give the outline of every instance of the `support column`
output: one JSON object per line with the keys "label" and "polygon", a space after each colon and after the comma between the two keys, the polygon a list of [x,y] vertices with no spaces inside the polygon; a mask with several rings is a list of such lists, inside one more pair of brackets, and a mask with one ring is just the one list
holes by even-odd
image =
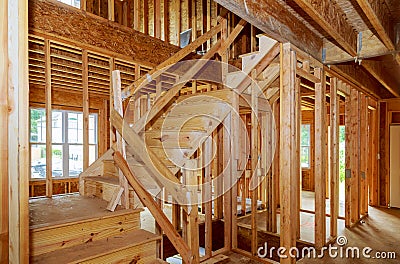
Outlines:
{"label": "support column", "polygon": [[[296,246],[296,224],[295,220],[298,213],[296,209],[297,207],[296,182],[296,178],[300,177],[298,170],[294,171],[292,164],[300,162],[297,156],[296,145],[288,144],[288,138],[290,143],[296,135],[296,126],[297,122],[296,117],[298,109],[295,102],[300,100],[295,92],[296,64],[296,54],[291,51],[290,43],[281,44],[280,61],[280,98],[281,102],[280,106],[280,126],[281,130],[280,137],[281,137],[280,144],[280,206],[281,210],[280,217],[281,232],[280,241],[280,246],[289,249]],[[280,259],[280,263],[295,263],[295,258],[288,258]]]}
{"label": "support column", "polygon": [[327,181],[326,172],[326,162],[327,158],[326,145],[327,140],[326,135],[326,97],[325,74],[323,68],[316,68],[314,71],[314,75],[322,81],[315,84],[315,245],[318,250],[325,245],[326,239],[326,179]]}
{"label": "support column", "polygon": [[51,67],[50,42],[47,38],[44,43],[45,61],[45,101],[46,123],[46,196],[50,198],[53,194],[52,171],[52,108],[52,102],[51,79]]}
{"label": "support column", "polygon": [[331,78],[330,91],[330,190],[330,234],[331,238],[335,238],[337,235],[337,223],[339,207],[339,133],[340,107],[339,98],[337,92],[337,78]]}

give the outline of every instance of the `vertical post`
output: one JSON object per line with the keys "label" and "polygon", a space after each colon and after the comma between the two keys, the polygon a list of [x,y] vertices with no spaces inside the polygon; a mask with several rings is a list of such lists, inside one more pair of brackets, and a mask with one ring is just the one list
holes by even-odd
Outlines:
{"label": "vertical post", "polygon": [[352,152],[350,165],[351,171],[351,224],[356,223],[360,217],[359,202],[360,198],[359,191],[360,186],[359,173],[360,150],[359,149],[360,136],[359,125],[359,93],[356,89],[352,88],[350,93],[351,101],[351,135],[351,143],[350,148],[352,148]]}
{"label": "vertical post", "polygon": [[[191,209],[187,217],[187,231],[186,229],[187,240],[193,255],[192,263],[199,263],[199,235],[198,216],[197,183],[197,179],[196,170],[185,170],[184,173],[185,183],[189,186],[190,192],[190,196],[191,204],[189,205]],[[191,168],[197,168],[197,160],[189,160],[186,165]]]}
{"label": "vertical post", "polygon": [[325,245],[326,239],[326,172],[326,139],[326,97],[325,74],[323,68],[316,68],[314,71],[314,75],[322,81],[315,84],[315,246],[319,249]]}
{"label": "vertical post", "polygon": [[272,215],[271,232],[276,233],[277,231],[277,212],[278,204],[280,204],[280,192],[279,194],[280,188],[280,100],[278,99],[273,105],[273,113],[275,121],[275,129],[273,132],[273,138],[275,141],[275,147],[276,145],[275,152],[273,157],[272,170],[272,183],[274,187],[272,191],[273,192],[272,197],[273,197],[272,206]]}
{"label": "vertical post", "polygon": [[[301,99],[296,97],[295,89],[296,67],[296,54],[292,53],[290,43],[281,44],[280,62],[280,81],[280,127],[281,131],[280,136],[280,198],[280,205],[281,211],[280,216],[281,234],[280,243],[281,247],[288,249],[296,246],[296,221],[297,207],[296,182],[296,178],[299,177],[299,171],[293,171],[293,163],[299,162],[296,158],[296,148],[297,144],[288,149],[286,141],[292,138],[296,133],[296,122],[295,117],[298,110],[296,107],[296,101]],[[279,260],[282,263],[293,263],[297,260],[291,257]]]}
{"label": "vertical post", "polygon": [[87,9],[87,0],[81,0],[80,3],[80,9],[84,11],[88,10]]}
{"label": "vertical post", "polygon": [[[240,154],[239,155],[240,150],[239,143],[240,145],[239,136],[231,136],[232,143],[231,144],[231,158],[232,162],[231,169],[232,180],[234,183],[232,189],[232,208],[234,208],[232,211],[232,248],[235,249],[237,248],[237,235],[238,237],[237,230],[237,205],[238,187],[237,189],[238,183],[238,172],[239,171],[238,165]],[[242,134],[245,133],[241,131],[239,123],[239,95],[234,92],[232,102],[232,107],[233,111],[231,112],[232,120],[231,134],[236,133]],[[227,56],[229,56],[229,52],[227,52]]]}
{"label": "vertical post", "polygon": [[251,24],[250,31],[250,36],[251,34],[250,38],[251,52],[255,52],[256,50],[256,28],[252,25]]}
{"label": "vertical post", "polygon": [[[156,242],[156,257],[160,259],[163,259],[163,231],[160,225],[155,220],[155,233],[160,236],[161,236],[161,239]],[[162,200],[163,197],[162,196],[163,192],[161,191],[156,199],[157,206],[159,207],[161,211],[163,211],[162,206],[163,201]]]}
{"label": "vertical post", "polygon": [[[295,110],[294,114],[295,122],[295,130],[296,130],[295,134],[292,138],[292,144],[296,149],[294,157],[295,162],[292,163],[293,169],[296,173],[295,184],[296,189],[295,190],[295,194],[297,198],[296,201],[296,212],[295,216],[296,226],[296,238],[300,240],[300,210],[301,204],[300,206],[301,198],[301,179],[300,181],[302,170],[301,172],[300,149],[300,145],[301,123],[301,83],[301,79],[296,76],[295,83]],[[291,55],[294,56],[296,55]]]}
{"label": "vertical post", "polygon": [[[1,1],[8,2],[8,37],[8,63],[8,114],[8,133],[10,136],[8,140],[8,170],[9,184],[8,189],[13,191],[9,191],[9,263],[29,263],[29,211],[28,207],[29,193],[29,176],[30,172],[29,161],[29,109],[28,60],[28,1],[24,0],[16,0],[14,1]],[[2,23],[1,27],[6,26]]]}
{"label": "vertical post", "polygon": [[143,33],[147,35],[149,34],[149,5],[148,1],[150,0],[143,0],[143,31],[144,29]]}
{"label": "vertical post", "polygon": [[330,190],[330,234],[331,238],[335,238],[337,235],[337,223],[339,207],[339,134],[340,108],[339,99],[337,93],[337,78],[331,78],[330,85]]}
{"label": "vertical post", "polygon": [[164,32],[164,40],[165,42],[169,42],[169,8],[169,0],[163,0],[164,2],[163,22]]}
{"label": "vertical post", "polygon": [[139,31],[140,29],[140,0],[134,0],[134,11],[133,9],[134,14],[133,29]]}
{"label": "vertical post", "polygon": [[364,94],[360,94],[360,112],[359,110],[360,118],[360,159],[360,171],[359,175],[360,179],[360,206],[359,204],[360,210],[360,214],[363,215],[367,214],[368,210],[368,204],[367,181],[367,169],[368,147],[367,143],[368,141],[368,132],[367,134],[368,126],[367,122],[368,118],[368,113],[367,98]]}
{"label": "vertical post", "polygon": [[203,162],[205,178],[204,190],[205,208],[205,254],[206,258],[210,258],[212,255],[212,181],[211,168],[212,152],[212,138],[210,135],[206,140],[204,144],[203,158]]}
{"label": "vertical post", "polygon": [[[345,226],[350,228],[351,224],[351,209],[352,211],[351,202],[351,188],[352,190],[351,181],[351,162],[353,153],[352,142],[352,135],[351,137],[352,129],[352,124],[351,115],[352,111],[351,109],[352,107],[350,95],[347,95],[345,103],[345,131],[346,129],[345,136],[345,144],[346,148],[345,153],[346,157],[345,158],[345,164],[346,169],[345,174]],[[343,86],[347,84],[341,83]]]}
{"label": "vertical post", "polygon": [[[232,120],[232,113],[229,113],[223,121],[223,128],[225,128],[223,131],[223,151],[222,155],[224,171],[223,174],[223,206],[224,228],[224,246],[225,250],[230,250],[232,246],[232,200],[231,194],[232,178],[232,166],[232,155],[231,148],[232,126],[231,128]],[[233,210],[237,210],[235,207]]]}
{"label": "vertical post", "polygon": [[176,45],[179,46],[180,46],[180,41],[181,23],[181,0],[177,0],[176,2],[175,0],[175,33]]}
{"label": "vertical post", "polygon": [[154,3],[154,37],[158,38],[159,40],[161,37],[161,0],[155,0]]}
{"label": "vertical post", "polygon": [[[211,0],[206,0],[206,32],[208,32],[211,28]],[[207,43],[207,49],[208,51],[211,47],[211,40],[208,40]]]}
{"label": "vertical post", "polygon": [[88,54],[87,50],[83,50],[82,55],[82,67],[83,99],[83,168],[84,170],[88,168],[89,166],[89,103],[88,80]]}
{"label": "vertical post", "polygon": [[4,263],[9,263],[9,205],[8,207],[9,200],[8,160],[8,103],[8,59],[8,0],[0,1],[0,75],[2,76],[0,86],[0,139],[0,186],[0,254],[1,258]]}
{"label": "vertical post", "polygon": [[115,21],[115,15],[114,4],[114,0],[108,0],[108,20],[113,21]]}
{"label": "vertical post", "polygon": [[191,12],[192,18],[191,16],[192,36],[192,41],[194,41],[197,37],[197,5],[197,1],[192,1],[191,4]]}
{"label": "vertical post", "polygon": [[[117,70],[112,72],[113,89],[114,97],[114,108],[122,117],[123,115],[123,111],[121,93],[121,83],[120,72]],[[124,189],[123,197],[123,204],[125,208],[129,208],[129,188],[127,180],[121,170],[119,172],[119,182],[120,186]],[[125,144],[122,136],[124,136],[117,133],[117,147],[118,151],[122,153],[125,159],[126,157],[125,148]]]}
{"label": "vertical post", "polygon": [[[112,72],[114,71],[115,67],[115,65],[114,58],[110,58],[109,63],[110,67],[109,67],[110,85],[110,99],[109,103],[110,111],[109,113],[111,114],[113,110],[114,106],[114,100],[113,83]],[[116,138],[113,127],[110,123],[109,128],[110,126],[110,146],[111,148],[116,140]]]}
{"label": "vertical post", "polygon": [[[257,255],[257,217],[258,185],[260,181],[259,178],[259,152],[258,117],[258,88],[256,83],[252,82],[251,89],[251,108],[252,106],[251,116],[251,173],[252,171],[250,184],[249,189],[252,193],[251,198],[251,250],[252,255]],[[251,74],[252,79],[255,80],[257,76],[257,71],[254,69]]]}
{"label": "vertical post", "polygon": [[44,43],[45,61],[45,96],[46,128],[46,196],[51,197],[53,193],[52,170],[52,108],[52,102],[51,79],[51,60],[50,47],[51,43],[47,38]]}

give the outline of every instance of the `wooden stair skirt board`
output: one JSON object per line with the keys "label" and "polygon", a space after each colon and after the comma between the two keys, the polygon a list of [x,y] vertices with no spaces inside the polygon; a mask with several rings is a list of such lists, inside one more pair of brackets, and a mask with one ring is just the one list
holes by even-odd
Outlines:
{"label": "wooden stair skirt board", "polygon": [[81,246],[91,242],[122,235],[130,231],[139,230],[140,228],[140,212],[143,210],[135,210],[129,209],[127,210],[121,210],[113,212],[104,211],[104,215],[85,219],[80,219],[76,221],[71,221],[66,223],[44,226],[35,228],[33,225],[30,229],[30,256],[36,256],[54,251],[76,246]]}
{"label": "wooden stair skirt board", "polygon": [[151,263],[156,260],[156,243],[160,240],[160,236],[154,234],[144,230],[137,230],[126,233],[112,236],[95,241],[91,241],[86,243],[44,254],[37,256],[31,257],[30,262],[35,263],[51,264],[52,263],[62,264],[67,263],[147,263]]}
{"label": "wooden stair skirt board", "polygon": [[[108,202],[110,201],[113,195],[115,190],[119,187],[119,178],[112,176],[95,176],[91,177],[84,177],[84,190],[83,195],[87,197],[95,197],[99,198]],[[135,205],[134,192],[130,186],[129,191],[129,202],[132,209],[136,209]]]}

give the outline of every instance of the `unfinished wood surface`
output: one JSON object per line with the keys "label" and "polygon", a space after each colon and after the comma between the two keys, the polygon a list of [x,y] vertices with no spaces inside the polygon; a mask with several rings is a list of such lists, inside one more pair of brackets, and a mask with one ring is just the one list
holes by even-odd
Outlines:
{"label": "unfinished wood surface", "polygon": [[203,152],[204,180],[204,196],[205,204],[204,202],[205,212],[205,257],[209,259],[212,255],[212,196],[212,177],[211,162],[213,154],[213,143],[211,134],[204,143]]}
{"label": "unfinished wood surface", "polygon": [[0,200],[0,255],[4,263],[9,263],[9,250],[8,246],[9,240],[9,201],[8,158],[8,83],[8,22],[8,1],[1,1],[0,6],[0,73],[2,77],[0,84],[0,138],[2,139],[0,142],[0,171],[3,171],[0,175],[0,193],[1,191]]}
{"label": "unfinished wood surface", "polygon": [[45,106],[46,116],[46,196],[51,197],[53,193],[52,188],[53,188],[52,179],[52,126],[53,128],[52,119],[52,101],[51,68],[50,45],[50,41],[46,39],[45,44],[45,76],[46,86],[45,90],[46,96]]}
{"label": "unfinished wood surface", "polygon": [[359,166],[360,170],[359,174],[360,180],[360,195],[359,206],[361,215],[366,215],[368,212],[368,185],[367,187],[368,180],[367,176],[368,160],[368,111],[367,98],[364,94],[360,94],[360,108],[359,112],[360,134],[360,164]]}
{"label": "unfinished wood surface", "polygon": [[231,190],[233,178],[232,171],[232,162],[233,154],[231,150],[231,138],[233,134],[232,127],[232,115],[230,112],[223,121],[223,129],[224,127],[223,136],[223,148],[222,155],[223,167],[224,171],[220,174],[219,173],[219,177],[223,176],[223,207],[224,229],[224,249],[229,251],[232,247],[232,195]]}
{"label": "unfinished wood surface", "polygon": [[88,80],[89,76],[88,75],[88,67],[89,69],[88,60],[88,54],[87,50],[83,50],[82,55],[82,75],[83,103],[82,101],[83,109],[83,163],[83,170],[86,170],[89,166],[89,101]]}
{"label": "unfinished wood surface", "polygon": [[156,258],[155,249],[155,245],[160,237],[144,230],[136,230],[128,233],[106,239],[91,242],[69,248],[64,249],[34,257],[30,261],[35,264],[44,263],[94,263],[139,263],[151,263]]}
{"label": "unfinished wood surface", "polygon": [[[123,116],[123,110],[121,94],[121,80],[120,71],[117,70],[112,72],[113,92],[114,96],[113,97],[114,100],[113,103],[115,111],[122,116]],[[125,208],[129,208],[129,189],[128,182],[120,170],[119,172],[119,181],[120,185],[124,190],[123,198],[122,201],[124,205]],[[116,147],[118,151],[122,153],[122,154],[126,159],[126,155],[125,142],[123,136],[121,132],[117,132],[117,143]]]}
{"label": "unfinished wood surface", "polygon": [[130,184],[134,189],[138,196],[140,200],[149,210],[157,222],[161,227],[178,252],[181,256],[184,263],[191,263],[193,256],[192,252],[188,246],[169,221],[165,214],[161,210],[157,205],[153,198],[136,178],[134,174],[131,171],[129,167],[121,153],[115,152],[114,156],[117,166],[121,169],[128,180]]}
{"label": "unfinished wood surface", "polygon": [[[29,5],[29,13],[34,19],[29,19],[29,28],[34,31],[71,42],[80,47],[90,49],[90,47],[95,47],[101,49],[102,53],[106,52],[110,52],[127,56],[134,61],[146,64],[157,65],[166,60],[173,54],[179,51],[178,47],[125,27],[119,25],[115,23],[75,8],[52,1],[47,0],[43,1],[31,1]],[[91,30],[82,30],[89,28]]]}
{"label": "unfinished wood surface", "polygon": [[357,223],[360,217],[360,172],[359,168],[360,156],[360,121],[359,117],[360,105],[360,94],[356,89],[352,88],[350,97],[351,101],[351,118],[352,122],[351,129],[351,143],[350,148],[353,149],[350,163],[351,173],[351,224]]}
{"label": "unfinished wood surface", "polygon": [[[351,162],[352,156],[354,151],[352,147],[352,137],[351,135],[352,131],[351,108],[352,108],[350,95],[345,97],[345,145],[347,146],[345,152],[345,210],[345,226],[350,228],[351,224],[351,209],[352,211],[351,202]],[[341,83],[341,85],[346,85],[345,83]]]}
{"label": "unfinished wood surface", "polygon": [[[216,2],[239,16],[280,42],[284,42],[288,41],[300,47],[304,48],[306,52],[311,54],[316,58],[321,58],[320,53],[322,46],[322,40],[313,32],[309,29],[281,3],[276,1],[270,0],[267,1],[245,2],[237,0],[217,0]],[[285,32],[279,31],[282,27],[286,28]],[[276,14],[280,14],[277,18]]]}
{"label": "unfinished wood surface", "polygon": [[326,107],[326,91],[325,80],[326,78],[324,70],[320,68],[316,68],[314,71],[315,76],[321,80],[320,83],[315,84],[315,246],[318,248],[322,248],[326,242],[326,218],[325,214],[326,208],[326,183],[327,179],[326,170],[326,163],[327,159],[326,144],[327,140],[326,135],[327,126],[326,121],[327,112]]}
{"label": "unfinished wood surface", "polygon": [[[293,163],[300,162],[294,159],[297,151],[295,147],[288,148],[286,144],[288,138],[292,143],[292,138],[296,133],[296,125],[297,121],[295,120],[297,108],[295,102],[301,98],[296,98],[295,88],[296,66],[296,58],[291,51],[291,47],[289,43],[281,44],[281,55],[280,94],[280,127],[281,131],[280,136],[280,203],[280,222],[281,226],[280,230],[285,231],[281,233],[280,243],[281,247],[288,248],[296,247],[296,223],[297,205],[297,199],[295,181],[296,183],[296,177],[300,177],[300,171],[293,171]],[[280,263],[295,263],[295,258],[282,258]]]}
{"label": "unfinished wood surface", "polygon": [[[258,247],[257,238],[257,212],[258,190],[258,186],[260,181],[258,173],[260,168],[259,163],[259,138],[258,131],[259,127],[258,112],[258,88],[257,84],[253,82],[251,88],[251,105],[252,109],[251,116],[251,174],[251,180],[249,188],[252,194],[251,197],[251,226],[252,230],[251,241],[251,251],[252,255],[256,255]],[[251,74],[252,78],[256,78],[257,74],[256,70],[253,70]]]}
{"label": "unfinished wood surface", "polygon": [[330,81],[330,236],[333,238],[338,235],[337,229],[337,225],[339,206],[339,136],[340,114],[340,104],[337,92],[337,78],[331,78]]}
{"label": "unfinished wood surface", "polygon": [[9,50],[8,67],[8,110],[9,114],[8,125],[8,133],[10,136],[8,142],[9,150],[8,148],[9,196],[9,263],[28,263],[29,249],[29,231],[28,227],[29,223],[28,215],[29,183],[30,172],[29,151],[29,91],[28,76],[29,72],[28,65],[28,2],[23,0],[16,1],[8,1],[8,44]]}

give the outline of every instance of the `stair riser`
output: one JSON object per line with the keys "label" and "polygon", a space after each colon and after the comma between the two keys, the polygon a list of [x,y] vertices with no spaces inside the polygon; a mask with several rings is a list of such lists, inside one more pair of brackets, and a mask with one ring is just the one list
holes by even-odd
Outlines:
{"label": "stair riser", "polygon": [[33,230],[30,231],[30,252],[31,256],[35,256],[61,249],[83,244],[84,244],[90,241],[94,241],[118,235],[127,232],[140,229],[140,213],[138,212],[121,215],[117,215],[96,219],[88,220],[80,222],[74,222],[63,225]]}

